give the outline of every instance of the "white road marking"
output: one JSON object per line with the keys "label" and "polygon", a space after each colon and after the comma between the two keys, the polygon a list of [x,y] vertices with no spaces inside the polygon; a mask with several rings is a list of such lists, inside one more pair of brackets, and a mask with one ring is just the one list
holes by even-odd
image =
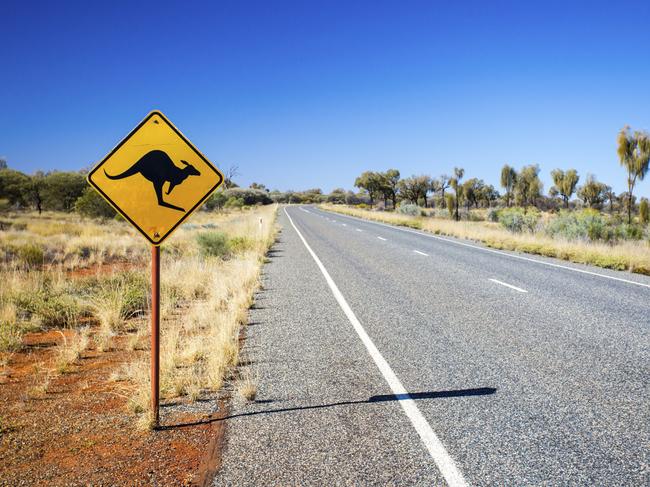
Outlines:
{"label": "white road marking", "polygon": [[488,279],[493,282],[512,289],[522,293],[526,293],[529,292],[523,289],[492,278]]}
{"label": "white road marking", "polygon": [[378,236],[377,237],[377,238],[383,241],[385,241],[388,239]]}
{"label": "white road marking", "polygon": [[429,256],[429,255],[423,252],[417,250],[413,250],[413,252],[414,252],[421,255],[425,256]]}
{"label": "white road marking", "polygon": [[357,228],[355,230],[358,232],[362,232],[362,230]]}
{"label": "white road marking", "polygon": [[492,249],[455,240],[410,229],[404,228],[351,216],[345,215],[346,217],[364,222],[386,227],[397,230],[443,241],[453,244],[467,247],[483,251],[497,254],[516,259],[527,261],[539,264],[585,274],[600,277],[643,287],[650,288],[650,284],[641,283],[635,281],[599,273],[582,269],[575,268],[568,266],[539,260],[498,250]]}
{"label": "white road marking", "polygon": [[289,215],[285,207],[284,211],[290,222],[323,275],[338,303],[367,349],[369,354],[384,377],[394,395],[405,398],[398,401],[443,476],[450,487],[467,487],[467,483],[442,443],[420,411],[415,402],[406,390],[387,362],[376,347],[324,266],[298,229]]}
{"label": "white road marking", "polygon": [[347,224],[345,223],[343,223],[342,226],[347,226]]}

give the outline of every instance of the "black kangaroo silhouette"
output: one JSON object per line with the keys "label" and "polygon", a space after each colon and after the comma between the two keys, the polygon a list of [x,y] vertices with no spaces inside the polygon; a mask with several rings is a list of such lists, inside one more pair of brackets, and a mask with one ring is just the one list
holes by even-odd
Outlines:
{"label": "black kangaroo silhouette", "polygon": [[163,186],[166,182],[170,183],[166,194],[169,195],[175,186],[182,184],[187,177],[200,175],[199,171],[186,161],[181,160],[185,167],[179,168],[165,152],[160,150],[153,150],[143,156],[127,170],[117,175],[110,175],[104,170],[105,175],[110,179],[115,180],[123,179],[139,173],[146,179],[152,182],[157,197],[158,205],[164,207],[180,211],[185,211],[183,208],[167,203],[163,199]]}

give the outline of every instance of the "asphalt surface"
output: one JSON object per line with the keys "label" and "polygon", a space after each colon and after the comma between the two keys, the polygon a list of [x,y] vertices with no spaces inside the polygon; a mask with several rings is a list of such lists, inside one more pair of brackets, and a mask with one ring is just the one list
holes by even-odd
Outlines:
{"label": "asphalt surface", "polygon": [[[650,278],[535,257],[527,260],[463,245],[464,241],[444,240],[306,207],[288,207],[288,214],[330,275],[371,340],[410,395],[469,485],[650,485],[650,415]],[[257,404],[235,403],[229,420],[222,466],[214,485],[445,485],[445,478],[348,319],[318,267],[282,210],[279,220],[283,230],[265,269],[263,289],[252,312],[244,353],[259,381]],[[598,274],[592,275],[540,263],[564,266]]]}

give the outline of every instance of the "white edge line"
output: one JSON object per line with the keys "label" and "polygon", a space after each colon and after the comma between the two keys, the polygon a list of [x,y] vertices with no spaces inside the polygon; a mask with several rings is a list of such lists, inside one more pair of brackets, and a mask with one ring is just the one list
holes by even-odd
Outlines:
{"label": "white edge line", "polygon": [[342,216],[360,221],[382,226],[397,230],[443,241],[454,244],[501,255],[548,266],[572,271],[627,283],[643,287],[650,288],[650,284],[642,283],[626,279],[581,269],[574,268],[569,266],[542,261],[535,259],[498,250],[479,246],[431,234],[400,227],[357,217],[336,213]]}
{"label": "white edge line", "polygon": [[377,236],[377,238],[383,241],[386,241],[387,239],[380,236]]}
{"label": "white edge line", "polygon": [[512,289],[522,293],[527,293],[528,291],[518,287],[509,284],[498,280],[496,279],[491,278],[488,280],[493,282]]}
{"label": "white edge line", "polygon": [[417,250],[413,250],[413,252],[414,252],[421,255],[425,256],[429,256],[429,255],[423,252]]}
{"label": "white edge line", "polygon": [[442,443],[422,414],[414,401],[372,341],[324,266],[300,232],[289,215],[286,208],[283,209],[294,229],[319,268],[339,305],[347,317],[390,387],[394,395],[405,397],[399,403],[415,429],[441,473],[450,487],[467,487],[467,483]]}
{"label": "white edge line", "polygon": [[358,228],[354,229],[358,232],[362,232],[362,230]]}

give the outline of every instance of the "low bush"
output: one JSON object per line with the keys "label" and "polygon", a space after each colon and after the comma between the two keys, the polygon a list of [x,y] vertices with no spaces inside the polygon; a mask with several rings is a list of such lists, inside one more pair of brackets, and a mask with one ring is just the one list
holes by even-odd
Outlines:
{"label": "low bush", "polygon": [[39,245],[35,244],[26,244],[21,246],[17,250],[17,254],[19,259],[25,266],[30,267],[34,267],[42,265],[44,261],[44,252],[43,248]]}
{"label": "low bush", "polygon": [[197,235],[196,239],[199,246],[200,252],[203,257],[217,257],[226,258],[230,251],[228,236],[222,232],[205,232]]}
{"label": "low bush", "polygon": [[420,216],[421,212],[421,208],[417,205],[410,203],[405,203],[407,204],[402,204],[398,206],[397,210],[399,213],[411,216]]}
{"label": "low bush", "polygon": [[498,220],[501,225],[508,230],[514,233],[533,232],[537,229],[537,225],[540,218],[540,214],[538,210],[530,209],[527,211],[521,208],[505,208],[498,212]]}

